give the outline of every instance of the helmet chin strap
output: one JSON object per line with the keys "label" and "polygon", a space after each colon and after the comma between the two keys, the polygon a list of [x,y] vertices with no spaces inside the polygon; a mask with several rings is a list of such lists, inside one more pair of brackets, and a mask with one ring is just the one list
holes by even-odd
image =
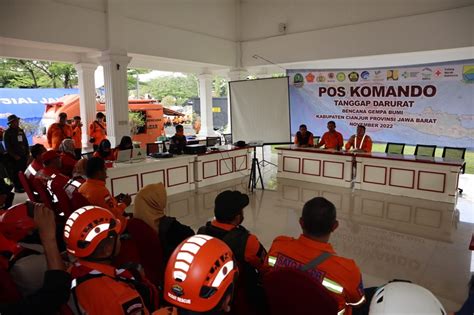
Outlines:
{"label": "helmet chin strap", "polygon": [[116,235],[114,237],[114,244],[110,255],[103,257],[91,257],[87,259],[90,261],[94,261],[98,262],[111,261],[113,258],[117,247],[118,237],[120,236]]}

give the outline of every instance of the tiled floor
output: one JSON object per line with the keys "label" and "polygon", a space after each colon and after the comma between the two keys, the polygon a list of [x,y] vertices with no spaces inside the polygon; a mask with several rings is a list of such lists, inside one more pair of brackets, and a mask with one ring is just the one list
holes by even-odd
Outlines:
{"label": "tiled floor", "polygon": [[[362,270],[365,286],[375,286],[383,284],[392,279],[406,279],[428,288],[439,298],[448,311],[457,310],[467,296],[467,284],[474,266],[472,252],[468,250],[474,226],[474,175],[462,175],[460,185],[465,191],[456,206],[424,200],[335,187],[298,181],[276,179],[276,169],[268,165],[264,169],[265,190],[259,189],[250,195],[250,205],[246,208],[244,226],[257,235],[261,241],[268,249],[273,239],[279,235],[299,236],[300,232],[298,221],[304,201],[316,196],[324,196],[336,205],[340,226],[331,237],[331,242],[339,255],[354,259]],[[227,189],[234,189],[247,192],[248,177],[243,179],[211,186],[197,191],[170,196],[168,204],[167,214],[178,218],[181,222],[197,228],[213,217],[213,202],[218,193]],[[17,201],[21,201],[25,196],[18,196]]]}

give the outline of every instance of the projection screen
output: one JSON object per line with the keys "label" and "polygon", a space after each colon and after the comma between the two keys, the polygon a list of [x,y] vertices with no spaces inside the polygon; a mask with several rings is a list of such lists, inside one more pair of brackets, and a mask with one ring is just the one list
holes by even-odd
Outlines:
{"label": "projection screen", "polygon": [[261,141],[265,143],[275,143],[291,141],[290,132],[289,96],[288,91],[288,77],[276,78],[236,81],[229,82],[230,90],[231,127],[233,142],[241,140],[248,142]]}

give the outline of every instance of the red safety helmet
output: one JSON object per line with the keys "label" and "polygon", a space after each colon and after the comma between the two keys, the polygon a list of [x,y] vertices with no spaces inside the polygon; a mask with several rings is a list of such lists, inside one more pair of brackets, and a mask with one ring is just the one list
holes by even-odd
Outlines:
{"label": "red safety helmet", "polygon": [[231,250],[224,242],[211,236],[198,234],[189,238],[181,243],[175,250],[169,260],[165,273],[164,296],[166,301],[181,308],[197,312],[204,312],[212,310],[217,306],[238,275],[238,269]]}
{"label": "red safety helmet", "polygon": [[11,207],[7,210],[0,213],[0,233],[4,235],[8,239],[18,242],[30,234],[36,227],[36,225],[32,217],[28,216],[28,205],[25,201],[25,203],[18,204]]}
{"label": "red safety helmet", "polygon": [[68,252],[79,258],[90,256],[94,251],[101,241],[112,235],[119,235],[121,228],[121,222],[108,210],[101,207],[93,206],[87,206],[78,209],[71,214],[66,222],[64,230],[64,237]]}

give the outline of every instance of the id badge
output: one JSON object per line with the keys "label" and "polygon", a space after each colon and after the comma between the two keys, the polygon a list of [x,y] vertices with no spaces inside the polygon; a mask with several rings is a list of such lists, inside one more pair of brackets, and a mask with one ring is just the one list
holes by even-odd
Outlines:
{"label": "id badge", "polygon": [[17,138],[18,142],[22,142],[23,140],[23,136],[22,135],[18,135]]}

